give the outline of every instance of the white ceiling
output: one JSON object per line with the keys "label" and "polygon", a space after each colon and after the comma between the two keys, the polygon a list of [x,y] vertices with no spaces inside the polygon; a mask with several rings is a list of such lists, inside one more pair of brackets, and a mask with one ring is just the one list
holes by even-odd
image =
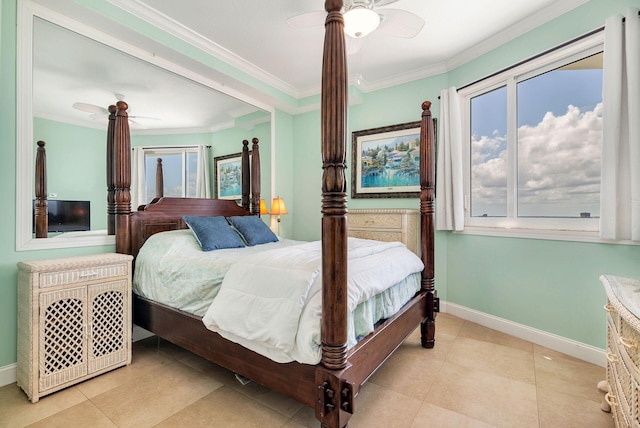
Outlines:
{"label": "white ceiling", "polygon": [[[410,80],[443,72],[485,52],[587,1],[581,0],[400,0],[378,9],[382,14],[385,9],[403,9],[424,18],[425,26],[416,38],[410,39],[394,38],[376,30],[366,37],[362,46],[355,54],[349,56],[350,76],[360,75],[362,81],[375,88],[391,84],[399,80]],[[204,38],[228,53],[244,60],[303,95],[318,92],[320,76],[324,30],[323,25],[302,29],[292,29],[286,23],[287,18],[311,11],[324,10],[324,0],[236,0],[232,1],[190,0],[186,3],[172,0],[110,0],[122,7],[142,13],[157,23],[176,24],[181,27],[180,33]]]}
{"label": "white ceiling", "polygon": [[[291,29],[286,22],[287,18],[308,12],[323,10],[323,0],[187,0],[107,0],[113,4],[192,44],[290,96],[298,98],[319,93],[324,26]],[[582,4],[588,0],[400,0],[378,9],[402,9],[418,15],[425,20],[425,26],[414,39],[394,38],[378,30],[365,37],[360,50],[348,56],[350,77],[366,92],[445,72],[498,46]],[[149,128],[185,127],[215,128],[250,110],[243,102],[227,97],[213,99],[215,92],[166,72],[157,72],[156,67],[131,63],[140,60],[109,53],[104,49],[82,48],[70,39],[63,44],[51,43],[34,55],[34,68],[47,84],[47,88],[38,89],[36,72],[34,71],[34,113],[43,115],[62,114],[60,105],[67,106],[77,101],[105,106],[115,102],[117,93],[124,95],[134,114],[162,118],[162,122],[149,120],[143,124]],[[167,48],[149,47],[152,41],[137,31],[106,20],[91,10],[83,8],[72,0],[35,0],[40,3],[104,32],[110,32],[131,44],[177,61]],[[224,85],[224,76],[183,55],[181,65]],[[121,62],[123,67],[110,67],[106,74],[104,62],[112,64]],[[168,115],[167,110],[183,117],[183,121],[172,122],[174,114]],[[76,111],[72,113],[86,120],[88,114],[81,115]],[[195,120],[185,122],[190,114]],[[236,90],[243,85],[236,82]]]}

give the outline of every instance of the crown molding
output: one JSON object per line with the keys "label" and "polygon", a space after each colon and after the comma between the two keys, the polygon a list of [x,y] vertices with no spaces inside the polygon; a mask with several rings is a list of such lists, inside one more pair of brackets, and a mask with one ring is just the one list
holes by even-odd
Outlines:
{"label": "crown molding", "polygon": [[[350,83],[364,93],[376,91],[445,73],[479,57],[568,12],[588,2],[590,0],[558,0],[541,10],[500,32],[469,48],[443,61],[386,78],[366,82],[361,76],[358,83],[354,78]],[[320,83],[301,90],[271,74],[236,54],[143,3],[141,0],[108,0],[109,2],[143,20],[221,60],[281,92],[298,100],[317,95],[321,92]],[[303,107],[288,105],[273,99],[273,105],[289,114],[297,114],[316,109],[317,105],[308,105]]]}
{"label": "crown molding", "polygon": [[225,62],[243,72],[294,98],[299,98],[299,91],[294,87],[229,50],[169,17],[146,5],[139,0],[107,0],[112,4],[164,31],[200,49],[210,55]]}
{"label": "crown molding", "polygon": [[565,0],[552,2],[549,6],[514,24],[502,31],[467,49],[445,61],[447,71],[452,70],[497,48],[513,40],[542,25],[547,23],[572,10],[588,2],[590,0]]}

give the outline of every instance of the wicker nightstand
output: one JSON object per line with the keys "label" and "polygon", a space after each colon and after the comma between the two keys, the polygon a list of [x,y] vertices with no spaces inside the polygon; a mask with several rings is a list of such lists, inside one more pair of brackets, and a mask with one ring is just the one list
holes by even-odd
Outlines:
{"label": "wicker nightstand", "polygon": [[420,247],[419,224],[420,218],[418,210],[404,209],[376,209],[364,210],[349,210],[348,215],[348,235],[352,237],[377,240],[386,242],[393,241],[399,241],[406,245],[408,249],[419,255]]}
{"label": "wicker nightstand", "polygon": [[611,409],[616,427],[640,427],[640,302],[637,297],[640,287],[640,280],[610,275],[602,275],[600,279],[604,286],[607,296],[607,303],[605,307],[607,314],[607,361],[606,378],[608,391],[605,398]]}
{"label": "wicker nightstand", "polygon": [[131,256],[120,254],[102,254],[90,256],[18,262],[18,365],[17,382],[34,404],[40,397],[131,362]]}

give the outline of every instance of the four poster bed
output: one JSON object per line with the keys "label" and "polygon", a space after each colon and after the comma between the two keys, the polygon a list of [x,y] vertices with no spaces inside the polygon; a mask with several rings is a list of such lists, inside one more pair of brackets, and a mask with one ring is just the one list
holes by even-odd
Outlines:
{"label": "four poster bed", "polygon": [[[133,320],[135,324],[175,344],[234,372],[315,409],[315,415],[323,427],[346,427],[354,409],[354,401],[364,383],[419,325],[421,329],[422,347],[434,347],[435,321],[438,303],[434,287],[434,207],[435,185],[435,143],[429,102],[423,102],[420,138],[420,268],[416,274],[416,289],[395,313],[376,321],[375,330],[348,346],[348,327],[351,281],[347,268],[356,269],[351,257],[351,243],[347,236],[346,149],[347,119],[347,73],[341,0],[326,0],[327,15],[322,80],[321,135],[323,169],[322,188],[322,239],[319,245],[319,303],[317,324],[321,343],[318,347],[319,362],[307,363],[296,361],[280,362],[223,337],[223,333],[212,331],[206,327],[201,316],[134,294],[133,299]],[[130,200],[131,172],[131,152],[126,103],[120,100],[110,111],[107,147],[108,231],[116,236],[116,252],[142,257],[143,244],[187,229],[184,216],[233,218],[259,215],[260,189],[260,165],[258,140],[253,138],[251,174],[242,174],[242,205],[229,200],[160,197],[132,212]],[[249,171],[248,141],[244,141],[242,152],[243,172]],[[254,281],[250,287],[259,288],[266,281]],[[136,274],[143,263],[140,257],[136,262]]]}

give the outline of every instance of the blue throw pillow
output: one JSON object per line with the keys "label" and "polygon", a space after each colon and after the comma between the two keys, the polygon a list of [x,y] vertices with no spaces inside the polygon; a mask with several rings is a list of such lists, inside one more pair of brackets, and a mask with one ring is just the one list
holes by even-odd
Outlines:
{"label": "blue throw pillow", "polygon": [[277,242],[278,238],[264,222],[257,216],[250,215],[248,216],[235,216],[227,218],[243,237],[246,243],[250,246],[272,242]]}
{"label": "blue throw pillow", "polygon": [[245,247],[245,245],[242,241],[241,237],[233,230],[225,218],[221,216],[208,217],[192,216],[182,216],[185,222],[193,232],[203,251],[210,251],[218,249]]}

